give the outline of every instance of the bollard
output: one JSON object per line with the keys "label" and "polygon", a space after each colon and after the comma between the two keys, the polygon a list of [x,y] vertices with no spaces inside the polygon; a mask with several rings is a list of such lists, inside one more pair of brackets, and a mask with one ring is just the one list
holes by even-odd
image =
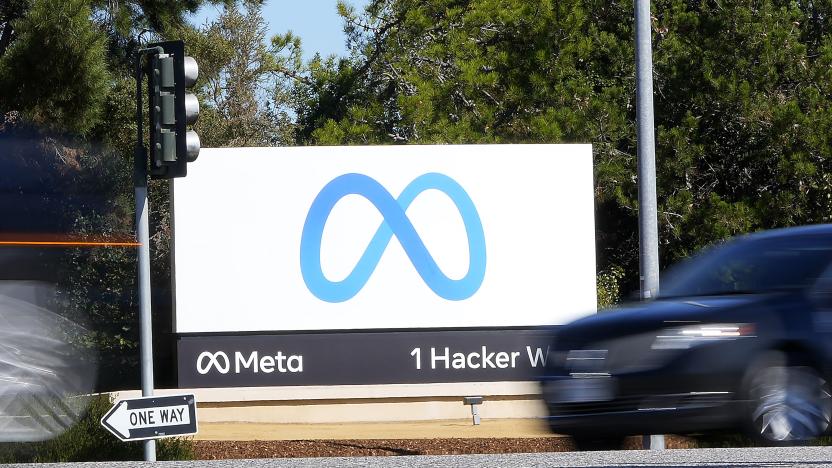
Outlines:
{"label": "bollard", "polygon": [[472,415],[473,425],[480,425],[481,420],[478,409],[478,406],[482,404],[484,398],[480,396],[470,396],[468,397],[463,397],[463,404],[471,406],[471,411]]}

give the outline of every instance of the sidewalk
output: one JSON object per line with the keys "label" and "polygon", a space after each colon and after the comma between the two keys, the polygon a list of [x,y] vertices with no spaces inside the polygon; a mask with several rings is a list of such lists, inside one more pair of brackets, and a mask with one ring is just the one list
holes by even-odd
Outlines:
{"label": "sidewalk", "polygon": [[220,440],[237,441],[260,440],[306,440],[327,439],[334,440],[357,439],[422,439],[445,438],[528,438],[553,437],[546,426],[544,421],[539,419],[483,419],[481,425],[474,427],[470,419],[460,420],[423,421],[368,423],[311,424],[229,423],[203,423],[199,425],[199,433],[195,436],[195,440]]}

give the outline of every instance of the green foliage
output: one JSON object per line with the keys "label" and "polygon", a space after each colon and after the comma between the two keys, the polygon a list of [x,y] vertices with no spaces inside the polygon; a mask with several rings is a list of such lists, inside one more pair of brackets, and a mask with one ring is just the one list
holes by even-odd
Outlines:
{"label": "green foliage", "polygon": [[[273,53],[276,46],[282,51],[294,46],[294,38],[290,35],[274,38],[272,47],[266,40],[266,25],[259,5],[250,3],[244,6],[232,5],[225,8],[218,19],[197,29],[183,27],[180,32],[188,47],[188,53],[196,58],[200,66],[200,75],[196,87],[201,105],[200,116],[195,128],[205,147],[273,146],[290,143],[292,126],[290,112],[291,97],[287,92],[286,77],[278,71],[286,69],[283,63],[284,55]],[[290,55],[289,60],[296,66],[300,57]]]}
{"label": "green foliage", "polygon": [[0,60],[0,108],[20,111],[33,122],[46,126],[83,134],[87,132],[99,121],[104,102],[109,90],[109,74],[107,69],[104,38],[90,20],[91,10],[85,0],[34,0],[28,14],[14,22],[17,38]]}
{"label": "green foliage", "polygon": [[[102,394],[91,398],[87,412],[76,424],[60,435],[47,441],[28,443],[0,443],[0,463],[47,463],[93,461],[126,461],[143,459],[143,448],[140,442],[121,442],[100,425],[100,420],[113,405],[113,399],[108,395]],[[191,439],[179,438],[161,439],[158,444],[157,456],[159,460],[189,460],[194,458],[194,449]]]}
{"label": "green foliage", "polygon": [[830,110],[830,44],[829,4],[823,2],[806,4],[783,2],[731,3],[722,8],[706,4],[692,7],[681,1],[662,2],[656,24],[657,126],[657,156],[661,166],[659,183],[663,197],[663,233],[671,243],[666,250],[673,256],[680,256],[711,241],[741,232],[772,227],[828,221],[830,185],[824,175],[830,168],[829,126],[832,122]]}
{"label": "green foliage", "polygon": [[[633,84],[632,78],[616,82],[607,75],[632,72],[630,34],[627,5],[574,1],[552,3],[546,2],[480,0],[462,2],[449,0],[415,1],[372,1],[364,15],[358,16],[344,12],[356,59],[353,64],[339,63],[337,71],[328,66],[323,74],[339,73],[333,86],[324,86],[312,96],[322,102],[317,108],[322,117],[309,123],[313,141],[333,142],[333,127],[324,124],[328,118],[341,127],[344,135],[355,133],[351,126],[366,128],[359,133],[364,141],[440,143],[497,143],[588,140],[601,143],[632,128],[627,121],[626,86]],[[605,132],[594,131],[600,118],[605,118]],[[323,107],[332,101],[340,107]],[[300,122],[308,121],[307,116],[301,115]]]}
{"label": "green foliage", "polygon": [[598,273],[596,277],[597,299],[597,305],[598,309],[609,307],[618,302],[620,298],[620,282],[625,275],[625,271],[620,266],[613,266],[606,270]]}
{"label": "green foliage", "polygon": [[[185,0],[129,2],[114,2],[99,0],[8,0],[0,4],[0,113],[21,112],[29,124],[33,123],[49,129],[100,139],[109,140],[107,133],[88,134],[101,120],[106,111],[113,111],[112,92],[120,93],[119,80],[132,77],[134,53],[138,46],[136,38],[141,31],[148,30],[151,38],[164,38],[183,27],[185,14],[196,12],[206,0]],[[207,0],[211,3],[234,4],[233,0]],[[132,108],[128,106],[119,108],[117,112]],[[254,6],[260,1],[248,1]]]}

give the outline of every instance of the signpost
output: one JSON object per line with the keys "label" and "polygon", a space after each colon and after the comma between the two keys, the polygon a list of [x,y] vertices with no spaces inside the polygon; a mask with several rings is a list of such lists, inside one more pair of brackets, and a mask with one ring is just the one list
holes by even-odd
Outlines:
{"label": "signpost", "polygon": [[101,425],[122,441],[134,441],[197,434],[197,427],[195,398],[193,394],[181,395],[148,397],[120,400],[101,419]]}
{"label": "signpost", "polygon": [[[659,291],[659,262],[656,187],[655,144],[654,126],[651,17],[649,0],[635,0],[635,20],[636,26],[635,37],[636,55],[637,129],[639,212],[639,255],[641,300],[649,300],[655,298]],[[643,437],[643,446],[653,450],[664,450],[665,443],[663,435],[652,435]]]}

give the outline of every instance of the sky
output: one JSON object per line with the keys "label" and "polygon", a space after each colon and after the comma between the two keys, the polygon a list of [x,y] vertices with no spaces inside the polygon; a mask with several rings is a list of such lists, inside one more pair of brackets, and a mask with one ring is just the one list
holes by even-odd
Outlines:
{"label": "sky", "polygon": [[[345,39],[342,21],[337,12],[337,0],[266,0],[263,7],[263,16],[268,26],[268,36],[284,33],[290,30],[302,39],[302,45],[305,59],[309,59],[318,51],[323,57],[331,54],[346,55]],[[192,24],[201,25],[206,21],[216,18],[221,12],[222,6],[206,5],[189,18]],[[366,5],[368,0],[346,0],[359,11]]]}

